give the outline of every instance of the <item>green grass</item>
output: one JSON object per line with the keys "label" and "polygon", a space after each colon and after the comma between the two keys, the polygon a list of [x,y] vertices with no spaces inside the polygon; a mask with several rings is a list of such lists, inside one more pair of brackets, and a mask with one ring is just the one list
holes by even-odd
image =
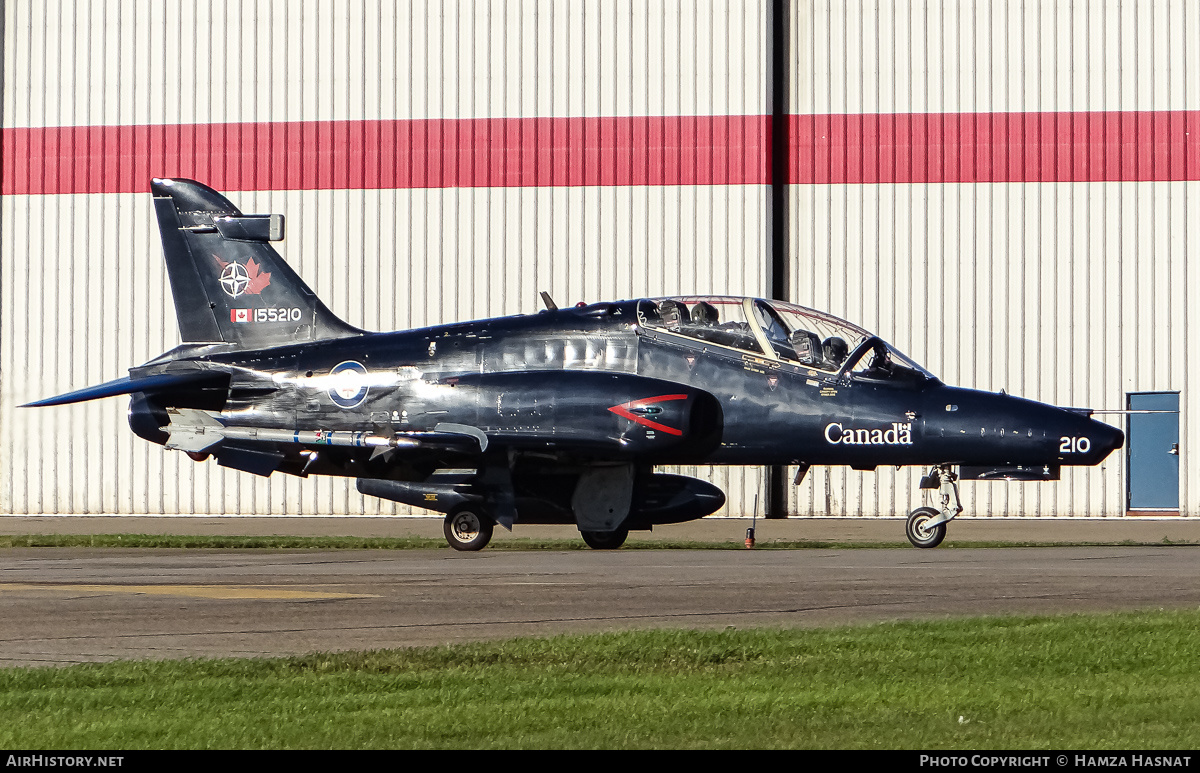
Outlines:
{"label": "green grass", "polygon": [[978,619],[809,630],[662,631],[529,639],[455,646],[264,660],[141,662],[0,671],[0,748],[669,748],[1192,749],[1200,744],[1200,611]]}
{"label": "green grass", "polygon": [[[203,536],[136,534],[109,534],[75,535],[52,534],[48,535],[0,535],[0,548],[37,547],[94,547],[220,549],[376,549],[382,550],[449,549],[444,539],[425,537],[274,536]],[[1077,542],[946,541],[939,549],[959,548],[1172,545],[1185,546],[1199,543],[1172,541],[1165,538],[1161,541]],[[759,540],[755,550],[910,548],[908,541],[874,542],[799,540],[787,541]],[[507,538],[493,540],[485,550],[492,551],[565,550],[590,550],[579,536],[555,539]],[[742,538],[719,541],[648,540],[639,538],[634,534],[622,550],[676,549],[746,550]]]}

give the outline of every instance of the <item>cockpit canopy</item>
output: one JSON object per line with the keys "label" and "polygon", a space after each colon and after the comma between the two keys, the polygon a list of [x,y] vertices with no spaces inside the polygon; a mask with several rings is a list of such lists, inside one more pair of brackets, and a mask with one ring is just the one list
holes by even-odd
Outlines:
{"label": "cockpit canopy", "polygon": [[848,374],[861,379],[923,381],[934,378],[930,373],[878,337],[846,321],[821,312],[785,302],[750,298],[715,296],[689,296],[641,300],[638,305],[638,322],[644,327],[727,348],[839,376]]}

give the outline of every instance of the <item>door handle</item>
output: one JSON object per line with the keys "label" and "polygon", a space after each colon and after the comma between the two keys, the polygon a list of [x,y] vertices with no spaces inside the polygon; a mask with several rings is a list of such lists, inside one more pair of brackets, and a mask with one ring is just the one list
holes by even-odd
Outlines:
{"label": "door handle", "polygon": [[1179,454],[1178,443],[1173,443],[1167,454],[1178,456]]}

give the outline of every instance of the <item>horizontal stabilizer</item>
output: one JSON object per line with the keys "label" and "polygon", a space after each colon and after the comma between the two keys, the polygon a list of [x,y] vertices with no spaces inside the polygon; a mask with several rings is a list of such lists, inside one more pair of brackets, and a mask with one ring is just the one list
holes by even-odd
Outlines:
{"label": "horizontal stabilizer", "polygon": [[29,403],[19,407],[46,407],[70,404],[114,396],[144,392],[150,393],[173,388],[211,378],[211,373],[191,373],[189,374],[161,374],[138,378],[124,377],[98,385]]}

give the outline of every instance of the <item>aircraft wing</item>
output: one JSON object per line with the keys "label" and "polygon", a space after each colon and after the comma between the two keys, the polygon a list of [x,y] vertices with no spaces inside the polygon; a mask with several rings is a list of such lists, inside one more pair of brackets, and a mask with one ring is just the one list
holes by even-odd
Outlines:
{"label": "aircraft wing", "polygon": [[[468,460],[497,452],[535,453],[544,458],[570,459],[575,462],[626,463],[691,453],[699,460],[720,442],[722,426],[721,408],[712,394],[676,383],[629,374],[553,371],[450,375],[429,386],[423,400],[406,403],[409,412],[417,417],[417,428],[402,428],[362,425],[350,430],[323,425],[318,416],[296,427],[258,427],[241,425],[237,419],[214,411],[180,407],[167,409],[168,423],[157,428],[167,434],[166,447],[195,454],[214,453],[223,464],[236,448],[265,448],[283,454],[286,448],[331,446],[346,449],[370,449],[370,460],[410,462],[415,459]],[[283,456],[273,459],[276,469],[285,463]],[[253,472],[262,468],[256,457]]]}

